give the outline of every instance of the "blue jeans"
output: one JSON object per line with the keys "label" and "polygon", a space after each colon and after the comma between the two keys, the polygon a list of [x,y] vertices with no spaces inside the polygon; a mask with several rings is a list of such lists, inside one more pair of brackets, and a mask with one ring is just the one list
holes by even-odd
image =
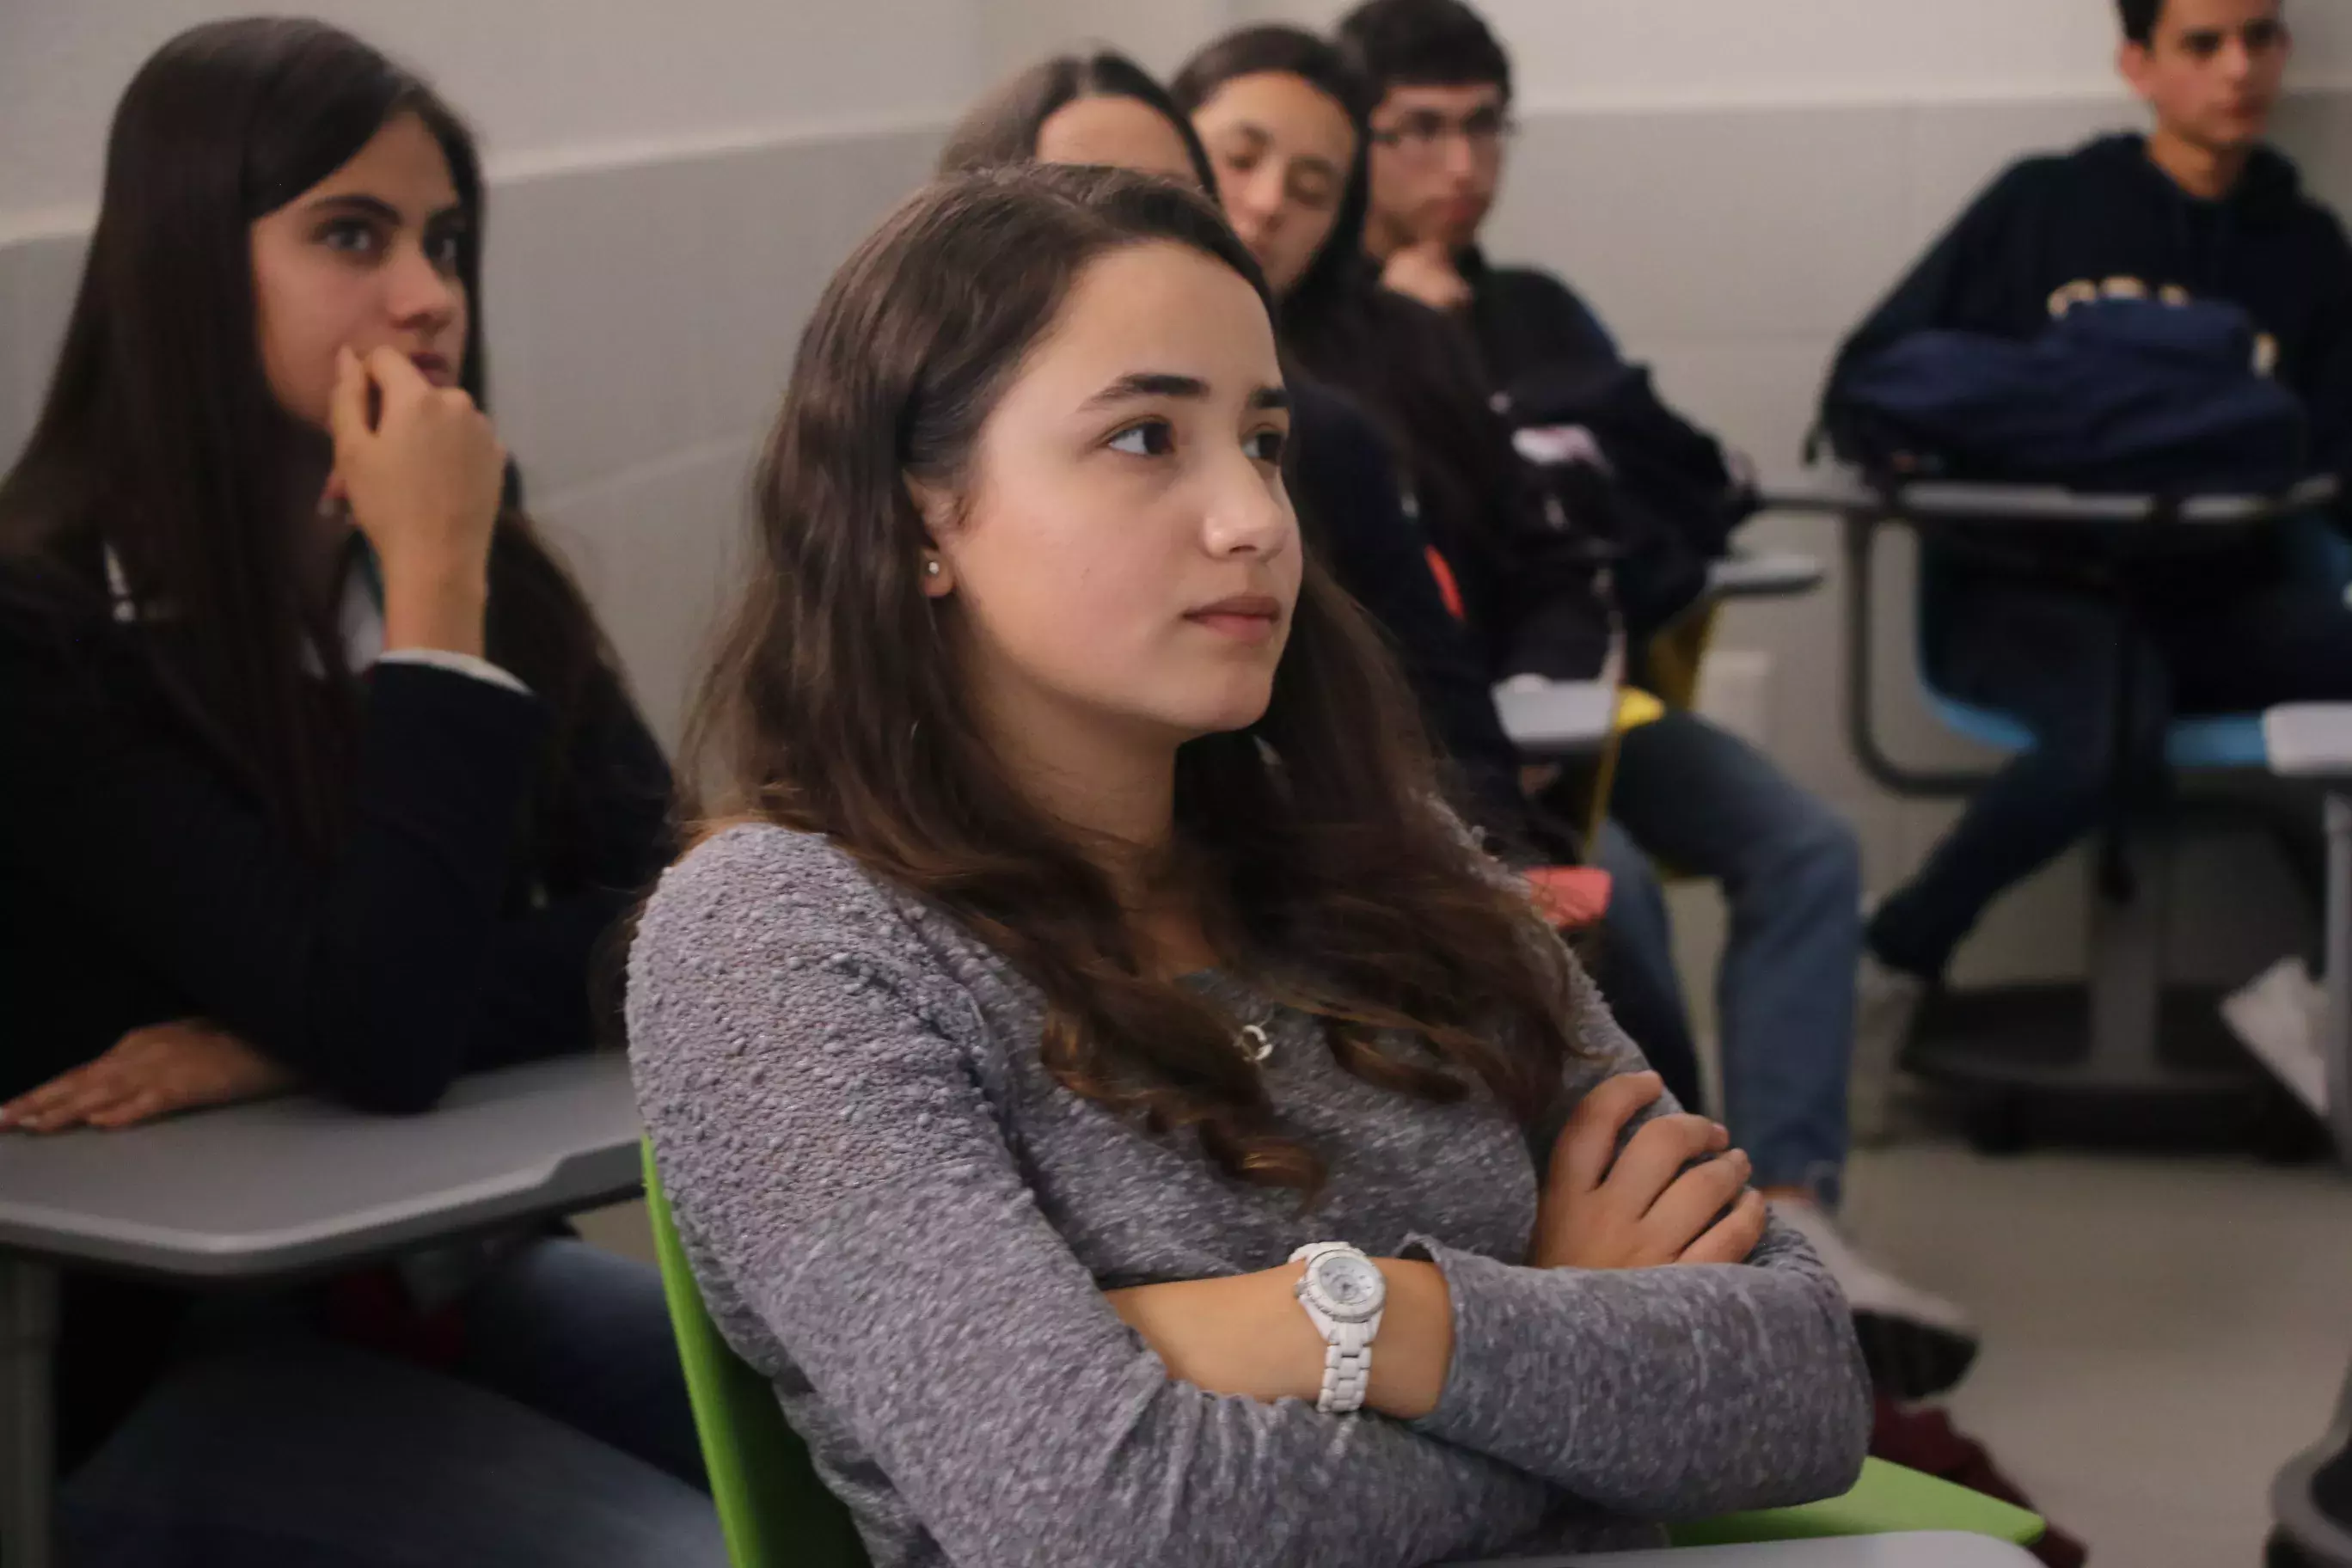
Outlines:
{"label": "blue jeans", "polygon": [[313,1336],[270,1317],[180,1364],[64,1487],[60,1512],[62,1556],[68,1568],[725,1568],[727,1555],[708,1493],[657,1278],[650,1268],[563,1238],[531,1242],[467,1297],[467,1362],[456,1377]]}
{"label": "blue jeans", "polygon": [[[1958,699],[2015,714],[2035,736],[2035,746],[2013,758],[1970,801],[1963,816],[1911,881],[1883,903],[1868,931],[1872,950],[1888,965],[1934,980],[1995,898],[2052,860],[2116,812],[2160,807],[2171,785],[2165,762],[2166,732],[2174,716],[2255,711],[2282,701],[2352,700],[2352,616],[2332,586],[2287,579],[2210,601],[2145,605],[2127,621],[2111,601],[2004,576],[1959,574],[1948,588],[1948,634],[1937,655],[1937,681]],[[2131,673],[2128,711],[2119,715],[2116,686],[2125,668]],[[2116,801],[2118,747],[2123,749],[2124,799]]]}
{"label": "blue jeans", "polygon": [[1590,851],[1590,863],[1611,873],[1610,900],[1595,941],[1580,946],[1615,1021],[1637,1046],[1685,1110],[1702,1111],[1706,1100],[1696,1050],[1673,953],[1671,921],[1662,882],[1654,865],[1616,821],[1604,821]]}
{"label": "blue jeans", "polygon": [[1753,1161],[1757,1185],[1808,1187],[1833,1205],[1848,1148],[1847,1084],[1853,1042],[1855,973],[1861,942],[1861,866],[1855,837],[1841,817],[1790,781],[1769,759],[1737,737],[1693,713],[1675,711],[1622,737],[1611,802],[1612,816],[1640,849],[1666,867],[1719,882],[1729,908],[1730,930],[1717,984],[1727,1126]]}

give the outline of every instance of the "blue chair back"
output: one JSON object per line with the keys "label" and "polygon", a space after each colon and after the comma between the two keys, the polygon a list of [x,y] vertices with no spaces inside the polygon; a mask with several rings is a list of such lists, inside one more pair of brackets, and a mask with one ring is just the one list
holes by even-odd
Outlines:
{"label": "blue chair back", "polygon": [[[1956,613],[1948,574],[1940,569],[1932,544],[1920,550],[1916,595],[1915,664],[1927,704],[1947,729],[1993,749],[2014,752],[2032,749],[2036,738],[2021,718],[2004,710],[1967,701],[1944,689],[1937,679],[1939,648],[1948,646]],[[2202,715],[2176,719],[2167,734],[2167,757],[2176,771],[2263,768],[2267,761],[2259,712],[2242,714]],[[2281,547],[2293,574],[2323,582],[2340,595],[2352,581],[2352,543],[2322,514],[2307,514],[2280,523]]]}

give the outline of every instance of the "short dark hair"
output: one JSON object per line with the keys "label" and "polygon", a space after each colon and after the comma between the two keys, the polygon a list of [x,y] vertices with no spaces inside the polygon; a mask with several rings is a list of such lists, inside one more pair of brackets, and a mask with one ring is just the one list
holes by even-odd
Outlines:
{"label": "short dark hair", "polygon": [[1494,84],[1507,102],[1512,94],[1509,58],[1479,15],[1460,0],[1365,0],[1339,21],[1335,37],[1354,68],[1370,81],[1380,98],[1397,86],[1456,86]]}
{"label": "short dark hair", "polygon": [[2157,26],[2164,13],[2166,0],[2116,0],[2123,34],[2129,42],[2147,47],[2154,44]]}

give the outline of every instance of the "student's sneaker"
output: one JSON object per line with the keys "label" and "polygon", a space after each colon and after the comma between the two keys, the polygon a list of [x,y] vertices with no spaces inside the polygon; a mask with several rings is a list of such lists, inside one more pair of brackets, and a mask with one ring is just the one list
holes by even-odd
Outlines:
{"label": "student's sneaker", "polygon": [[1846,1296],[1874,1388],[1902,1401],[1927,1398],[1953,1387],[1966,1374],[1978,1352],[1980,1338],[1960,1307],[1903,1282],[1864,1258],[1821,1206],[1797,1199],[1775,1198],[1770,1211],[1805,1238]]}
{"label": "student's sneaker", "polygon": [[1853,1048],[1850,1069],[1849,1105],[1850,1135],[1856,1144],[1868,1147],[1885,1143],[1891,1135],[1899,1059],[1930,985],[1923,977],[1886,966],[1865,948],[1858,964]]}
{"label": "student's sneaker", "polygon": [[2326,1069],[2322,1043],[2326,1007],[2325,992],[2302,959],[2290,957],[2280,961],[2223,1000],[2219,1010],[2231,1029],[2273,1076],[2316,1115],[2326,1115]]}

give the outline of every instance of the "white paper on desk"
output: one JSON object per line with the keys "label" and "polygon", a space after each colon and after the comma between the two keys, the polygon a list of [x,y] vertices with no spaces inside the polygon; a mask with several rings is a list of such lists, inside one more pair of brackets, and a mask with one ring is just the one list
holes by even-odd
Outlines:
{"label": "white paper on desk", "polygon": [[1594,746],[1606,739],[1613,722],[1614,689],[1609,682],[1552,682],[1542,685],[1505,683],[1493,690],[1499,718],[1509,739],[1522,747]]}

